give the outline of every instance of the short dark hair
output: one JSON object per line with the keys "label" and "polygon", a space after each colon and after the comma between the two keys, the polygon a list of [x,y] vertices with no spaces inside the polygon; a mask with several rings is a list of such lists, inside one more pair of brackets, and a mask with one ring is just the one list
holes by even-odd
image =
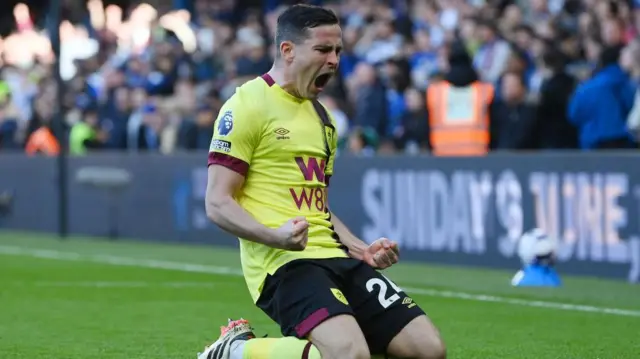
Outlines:
{"label": "short dark hair", "polygon": [[561,72],[565,67],[567,58],[565,54],[557,49],[557,47],[553,46],[545,46],[542,55],[542,59],[543,63],[555,73]]}
{"label": "short dark hair", "polygon": [[523,32],[533,37],[535,36],[535,32],[533,28],[530,26],[526,24],[519,24],[521,25],[517,25],[514,30],[516,32]]}
{"label": "short dark hair", "polygon": [[499,30],[495,20],[484,17],[481,17],[477,23],[477,26],[481,28],[486,28],[490,30],[495,34],[497,35],[499,32]]}
{"label": "short dark hair", "polygon": [[604,48],[600,54],[599,61],[599,68],[602,68],[618,63],[622,50],[622,45],[614,45],[610,46]]}
{"label": "short dark hair", "polygon": [[308,35],[308,29],[319,27],[319,26],[339,24],[339,19],[333,11],[317,6],[302,4],[298,4],[292,6],[287,9],[278,17],[275,39],[276,46],[278,46],[284,41],[291,41],[296,44],[304,41]]}

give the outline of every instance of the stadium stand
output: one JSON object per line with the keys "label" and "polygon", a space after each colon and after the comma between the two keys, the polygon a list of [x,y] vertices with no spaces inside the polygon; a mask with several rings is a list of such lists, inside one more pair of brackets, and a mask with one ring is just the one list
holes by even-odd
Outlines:
{"label": "stadium stand", "polygon": [[[490,111],[490,150],[525,150],[637,148],[635,135],[640,129],[640,47],[638,37],[640,22],[640,1],[548,0],[361,0],[325,1],[310,1],[332,8],[342,19],[345,46],[339,74],[321,98],[337,121],[342,151],[365,156],[380,153],[425,153],[432,148],[426,101],[428,87],[446,79],[475,76],[496,88]],[[61,74],[65,82],[63,111],[72,155],[109,150],[174,152],[207,149],[218,109],[238,85],[269,70],[274,52],[273,33],[276,16],[292,1],[264,0],[261,7],[247,7],[247,1],[180,1],[180,7],[160,1],[124,6],[92,0],[68,3],[60,30],[62,43]],[[0,152],[17,151],[54,155],[60,151],[56,138],[50,130],[56,104],[56,85],[52,75],[53,56],[46,32],[46,16],[36,16],[26,4],[19,4],[14,10],[15,28],[1,39],[0,102]],[[470,61],[459,60],[460,51],[467,53]]]}

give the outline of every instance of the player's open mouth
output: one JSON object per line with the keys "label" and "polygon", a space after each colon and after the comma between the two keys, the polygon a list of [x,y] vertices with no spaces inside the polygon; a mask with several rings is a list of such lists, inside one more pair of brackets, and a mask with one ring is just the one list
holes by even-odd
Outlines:
{"label": "player's open mouth", "polygon": [[324,74],[322,74],[317,77],[316,78],[314,84],[316,88],[321,89],[325,87],[328,83],[332,76],[332,74],[328,73]]}

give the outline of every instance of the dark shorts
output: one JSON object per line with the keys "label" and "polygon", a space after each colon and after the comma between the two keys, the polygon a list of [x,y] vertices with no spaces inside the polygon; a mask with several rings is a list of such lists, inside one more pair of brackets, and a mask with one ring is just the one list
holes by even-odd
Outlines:
{"label": "dark shorts", "polygon": [[262,293],[256,305],[280,325],[283,336],[294,336],[305,339],[311,331],[326,319],[342,314],[354,315],[367,341],[372,355],[384,354],[391,340],[411,321],[425,312],[402,291],[398,291],[396,285],[364,262],[349,258],[333,258],[331,259],[303,259],[293,261],[278,269],[274,275],[267,277]]}

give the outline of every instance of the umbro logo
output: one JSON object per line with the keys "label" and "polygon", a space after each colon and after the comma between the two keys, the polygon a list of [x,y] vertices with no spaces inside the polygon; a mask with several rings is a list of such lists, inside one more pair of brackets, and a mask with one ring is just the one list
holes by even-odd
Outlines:
{"label": "umbro logo", "polygon": [[286,135],[290,133],[290,131],[284,128],[281,127],[274,130],[274,132],[277,136],[276,139],[280,140],[289,139],[291,138]]}
{"label": "umbro logo", "polygon": [[413,302],[412,298],[408,297],[405,297],[402,302],[402,304],[406,305],[409,308],[411,308],[417,305]]}

